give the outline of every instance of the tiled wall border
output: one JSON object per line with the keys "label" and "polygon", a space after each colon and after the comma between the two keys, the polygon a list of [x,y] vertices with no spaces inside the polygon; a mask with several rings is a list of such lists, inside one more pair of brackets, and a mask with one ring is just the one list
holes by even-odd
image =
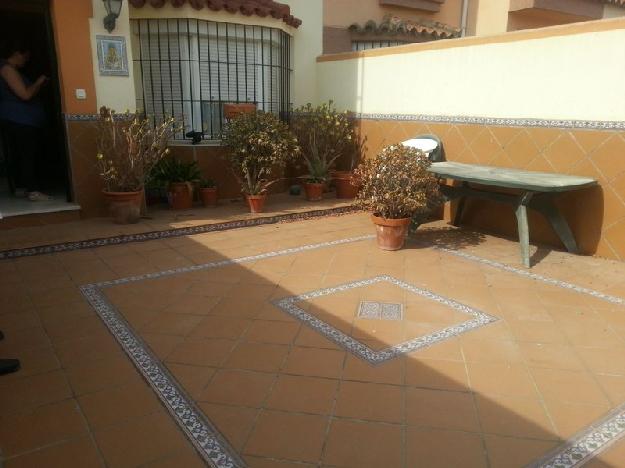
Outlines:
{"label": "tiled wall border", "polygon": [[352,117],[356,119],[367,120],[411,121],[429,123],[456,124],[497,126],[514,127],[530,127],[597,130],[625,130],[625,121],[560,120],[554,119],[518,118],[496,118],[473,116],[457,116],[435,115],[410,114],[354,113]]}
{"label": "tiled wall border", "polygon": [[171,230],[156,231],[99,238],[14,249],[0,251],[0,260],[11,259],[92,248],[153,240],[159,240],[184,236],[201,234],[211,232],[223,231],[240,228],[299,221],[329,216],[338,216],[358,211],[354,206],[342,207],[309,211],[297,213],[269,216],[188,227],[169,229]]}
{"label": "tiled wall border", "polygon": [[[426,348],[443,341],[481,327],[498,320],[497,318],[479,310],[445,297],[439,295],[429,290],[420,288],[388,275],[380,275],[372,278],[343,284],[328,288],[319,289],[306,293],[277,300],[273,302],[279,308],[351,353],[372,365],[378,365],[407,353]],[[375,284],[381,282],[386,282],[441,304],[468,315],[470,319],[434,332],[376,351],[360,341],[348,335],[297,306],[297,302],[329,295],[348,290]]]}

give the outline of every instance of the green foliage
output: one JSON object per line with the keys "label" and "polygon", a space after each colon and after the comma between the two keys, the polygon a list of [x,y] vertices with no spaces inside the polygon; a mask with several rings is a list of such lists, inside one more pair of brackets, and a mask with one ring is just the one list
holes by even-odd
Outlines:
{"label": "green foliage", "polygon": [[106,191],[116,192],[137,191],[144,187],[151,171],[169,153],[168,144],[176,131],[174,118],[167,118],[156,126],[148,119],[142,119],[128,112],[120,117],[110,108],[102,107],[99,114],[96,137],[98,152],[96,156],[96,163]]}
{"label": "green foliage", "polygon": [[193,182],[201,180],[201,174],[197,162],[193,161],[188,163],[182,162],[174,158],[164,158],[154,168],[150,175],[151,180],[156,186],[165,187],[172,183]]}
{"label": "green foliage", "polygon": [[384,148],[375,158],[366,160],[356,169],[355,174],[362,185],[355,202],[357,206],[369,211],[376,215],[389,219],[411,218],[415,215],[427,213],[442,201],[437,180],[428,170],[431,164],[426,154],[419,150],[398,144]]}
{"label": "green foliage", "polygon": [[202,179],[199,184],[200,188],[216,188],[216,186],[215,182],[211,179]]}
{"label": "green foliage", "polygon": [[260,111],[255,112],[240,114],[227,122],[224,128],[223,144],[231,149],[226,156],[234,174],[239,182],[244,193],[250,195],[258,195],[266,192],[269,187],[279,179],[282,169],[288,161],[297,157],[301,151],[296,138],[291,132],[286,124],[273,114]]}
{"label": "green foliage", "polygon": [[335,108],[332,101],[313,107],[310,103],[297,109],[291,123],[291,127],[302,149],[302,155],[308,171],[307,180],[311,182],[323,182],[328,179],[330,171],[339,157],[353,153],[355,149],[354,144],[356,140],[353,124],[350,120],[347,112],[338,112]]}

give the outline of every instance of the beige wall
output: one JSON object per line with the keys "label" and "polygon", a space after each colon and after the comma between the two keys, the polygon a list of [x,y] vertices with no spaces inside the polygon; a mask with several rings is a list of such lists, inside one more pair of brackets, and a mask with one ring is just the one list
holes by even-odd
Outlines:
{"label": "beige wall", "polygon": [[477,3],[477,6],[474,35],[489,35],[502,33],[507,31],[508,16],[510,0],[472,0],[473,3]]}
{"label": "beige wall", "polygon": [[358,23],[363,24],[369,20],[373,20],[377,22],[381,21],[385,15],[390,14],[394,15],[407,19],[418,19],[422,18],[434,21],[438,21],[456,27],[460,28],[461,10],[462,0],[447,0],[441,6],[441,11],[436,13],[430,12],[396,7],[384,6],[380,6],[379,0],[324,0],[324,25],[334,27],[347,27],[354,23]]}
{"label": "beige wall", "polygon": [[[136,106],[135,91],[132,62],[133,58],[131,44],[128,2],[123,2],[120,16],[117,20],[115,29],[109,34],[104,27],[103,22],[106,13],[103,2],[99,0],[92,0],[93,16],[90,20],[91,41],[93,64],[97,101],[97,107],[106,106],[114,109],[119,112],[129,111],[134,112]],[[127,57],[129,69],[129,76],[101,76],[98,67],[97,46],[96,35],[109,36],[123,36],[126,40]]]}
{"label": "beige wall", "polygon": [[522,31],[489,38],[465,38],[340,55],[346,60],[320,61],[319,66],[319,99],[324,100],[332,99],[342,108],[365,113],[447,115],[510,118],[529,118],[625,121],[625,94],[619,84],[625,82],[625,19],[612,19],[540,30],[547,37],[539,37],[534,31]]}

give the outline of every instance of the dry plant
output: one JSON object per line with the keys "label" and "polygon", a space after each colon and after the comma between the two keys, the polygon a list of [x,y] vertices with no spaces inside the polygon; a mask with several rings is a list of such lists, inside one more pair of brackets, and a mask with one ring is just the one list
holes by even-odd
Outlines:
{"label": "dry plant", "polygon": [[437,180],[428,170],[431,164],[426,154],[422,151],[399,144],[384,148],[378,155],[371,159],[366,159],[355,171],[356,178],[362,185],[355,202],[357,206],[371,212],[377,216],[389,219],[411,218],[416,215],[427,213],[441,202],[441,197]]}
{"label": "dry plant", "polygon": [[97,126],[97,166],[106,191],[113,192],[129,192],[142,190],[150,172],[159,161],[169,153],[168,144],[176,131],[174,118],[170,117],[164,119],[161,123],[154,125],[149,119],[133,116],[128,112],[119,116],[111,109],[103,106],[100,110]]}

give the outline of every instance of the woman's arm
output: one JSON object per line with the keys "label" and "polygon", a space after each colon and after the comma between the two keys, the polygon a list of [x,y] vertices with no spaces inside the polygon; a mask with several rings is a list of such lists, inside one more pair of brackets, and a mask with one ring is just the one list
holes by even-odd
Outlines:
{"label": "woman's arm", "polygon": [[27,101],[33,98],[39,91],[42,85],[46,82],[47,78],[43,75],[38,78],[36,82],[31,85],[26,86],[20,74],[11,66],[6,65],[0,69],[0,75],[5,81],[14,94],[23,100]]}

